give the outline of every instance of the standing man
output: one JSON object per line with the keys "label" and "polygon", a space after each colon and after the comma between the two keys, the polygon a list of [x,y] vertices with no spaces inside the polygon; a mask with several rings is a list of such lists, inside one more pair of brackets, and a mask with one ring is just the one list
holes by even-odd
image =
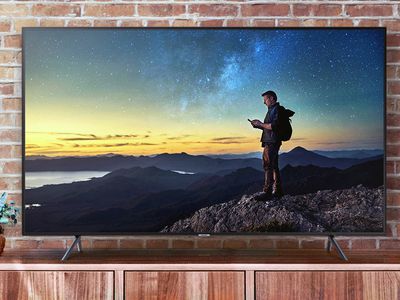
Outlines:
{"label": "standing man", "polygon": [[252,126],[262,130],[261,142],[264,149],[263,154],[263,167],[265,171],[265,181],[263,191],[265,192],[265,196],[269,198],[273,196],[276,197],[281,197],[283,193],[281,185],[281,178],[278,164],[279,150],[282,142],[276,134],[278,125],[280,120],[278,115],[279,107],[279,102],[277,102],[277,94],[273,91],[266,91],[261,95],[263,98],[264,104],[269,108],[263,123],[258,119],[250,121]]}

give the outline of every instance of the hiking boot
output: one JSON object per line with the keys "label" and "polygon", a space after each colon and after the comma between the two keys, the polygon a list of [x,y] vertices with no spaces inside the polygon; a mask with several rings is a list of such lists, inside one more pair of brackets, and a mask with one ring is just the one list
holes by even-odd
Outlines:
{"label": "hiking boot", "polygon": [[282,188],[278,187],[277,189],[276,187],[272,193],[272,196],[278,198],[282,198],[284,195]]}
{"label": "hiking boot", "polygon": [[262,191],[264,192],[258,195],[254,198],[257,201],[267,201],[271,199],[272,199],[273,195],[272,196],[272,191],[270,190],[266,190],[268,191]]}

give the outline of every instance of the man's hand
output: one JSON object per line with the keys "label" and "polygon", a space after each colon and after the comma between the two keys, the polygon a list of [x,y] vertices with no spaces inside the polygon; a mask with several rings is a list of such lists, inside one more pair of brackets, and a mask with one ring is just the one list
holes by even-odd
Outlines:
{"label": "man's hand", "polygon": [[251,124],[253,127],[254,128],[263,129],[263,124],[260,120],[256,119],[254,120],[249,120]]}

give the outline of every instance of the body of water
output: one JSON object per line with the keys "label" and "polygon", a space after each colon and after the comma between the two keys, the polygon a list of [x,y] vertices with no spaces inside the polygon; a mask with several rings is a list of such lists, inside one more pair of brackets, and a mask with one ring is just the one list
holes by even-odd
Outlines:
{"label": "body of water", "polygon": [[55,184],[70,183],[78,181],[86,181],[92,178],[97,177],[101,177],[109,173],[109,171],[47,171],[43,172],[26,172],[25,177],[25,185],[26,189],[38,188],[48,184]]}

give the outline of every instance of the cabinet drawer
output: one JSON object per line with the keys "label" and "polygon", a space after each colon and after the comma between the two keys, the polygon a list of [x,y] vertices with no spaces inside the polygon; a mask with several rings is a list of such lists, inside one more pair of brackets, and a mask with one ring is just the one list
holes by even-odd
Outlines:
{"label": "cabinet drawer", "polygon": [[299,299],[303,300],[310,299],[337,299],[343,300],[347,299],[382,300],[400,299],[400,272],[390,271],[363,272],[355,271],[318,271],[300,272],[291,271],[287,272],[256,272],[256,300],[267,300],[277,299],[281,300],[288,299]]}
{"label": "cabinet drawer", "polygon": [[195,300],[199,299],[204,300],[244,300],[245,280],[245,276],[244,272],[194,272],[190,271],[176,272],[155,272],[125,272],[125,292],[126,300],[132,300],[136,299],[145,300],[149,299],[156,300]]}
{"label": "cabinet drawer", "polygon": [[0,299],[7,299],[11,300],[18,299],[52,299],[113,299],[114,289],[114,279],[113,272],[97,272],[75,271],[0,271]]}

